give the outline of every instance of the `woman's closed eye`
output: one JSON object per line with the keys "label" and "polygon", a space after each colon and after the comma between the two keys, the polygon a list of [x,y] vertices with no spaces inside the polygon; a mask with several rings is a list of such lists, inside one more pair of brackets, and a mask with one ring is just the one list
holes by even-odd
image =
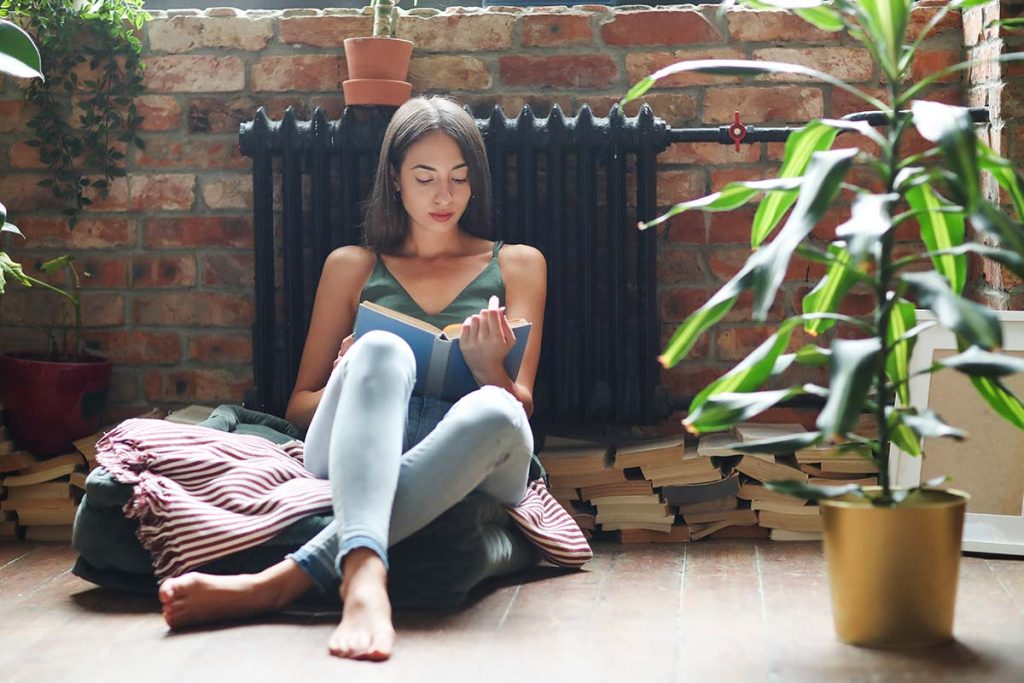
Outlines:
{"label": "woman's closed eye", "polygon": [[[434,178],[419,178],[415,178],[417,183],[423,184],[427,184],[433,182]],[[452,182],[462,184],[468,182],[468,177],[466,178],[451,178]]]}

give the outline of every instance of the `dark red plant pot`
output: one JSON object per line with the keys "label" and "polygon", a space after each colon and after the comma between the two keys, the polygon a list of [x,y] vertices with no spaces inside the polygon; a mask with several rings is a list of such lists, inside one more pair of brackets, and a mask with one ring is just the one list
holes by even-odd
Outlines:
{"label": "dark red plant pot", "polygon": [[84,356],[77,362],[50,361],[40,354],[2,354],[0,358],[0,390],[5,408],[6,422],[17,445],[39,455],[51,455],[69,452],[73,449],[72,441],[95,432],[99,428],[106,405],[112,369],[111,362],[103,358]]}

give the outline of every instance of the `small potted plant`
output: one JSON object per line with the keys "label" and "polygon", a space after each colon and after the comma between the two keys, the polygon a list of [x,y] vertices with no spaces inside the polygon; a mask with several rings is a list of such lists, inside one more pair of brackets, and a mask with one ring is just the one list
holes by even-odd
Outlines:
{"label": "small potted plant", "polygon": [[[80,274],[75,267],[70,256],[62,256],[42,264],[41,269],[49,275],[64,269],[70,281],[69,289],[62,289],[25,273],[23,267],[0,248],[0,296],[9,280],[27,287],[37,286],[60,295],[73,305],[75,317],[74,333],[70,340],[66,333],[62,349],[51,333],[50,354],[0,354],[0,394],[3,398],[8,427],[19,445],[41,455],[55,454],[70,449],[72,440],[94,432],[101,419],[111,375],[110,361],[83,354],[81,347]],[[21,78],[43,78],[38,50],[29,35],[11,22],[0,20],[0,71]],[[7,208],[0,202],[0,239],[24,236],[15,225],[7,222]]]}
{"label": "small potted plant", "polygon": [[393,0],[372,0],[371,5],[374,14],[373,37],[347,38],[344,43],[349,79],[342,83],[346,105],[368,105],[399,106],[410,98],[412,85],[406,80],[413,47],[412,41],[395,38],[398,16],[398,4]]}
{"label": "small potted plant", "polygon": [[[1024,368],[1021,360],[999,352],[1003,332],[996,313],[963,296],[968,257],[990,259],[1020,276],[1024,271],[1024,180],[1018,170],[977,138],[968,109],[920,99],[928,85],[972,66],[969,61],[934,71],[914,82],[909,71],[920,42],[949,12],[985,3],[974,0],[953,0],[936,11],[915,40],[906,37],[911,12],[920,3],[909,0],[747,1],[752,8],[790,8],[821,30],[844,31],[872,54],[888,93],[880,99],[832,76],[801,65],[748,60],[705,60],[676,63],[645,78],[631,89],[624,101],[638,98],[660,79],[683,72],[738,76],[797,75],[826,83],[864,101],[866,109],[882,112],[886,126],[875,128],[862,121],[814,120],[788,139],[779,179],[729,183],[717,193],[682,203],[641,227],[646,229],[686,210],[727,211],[764,194],[751,226],[752,254],[738,272],[676,330],[659,360],[670,368],[689,353],[701,335],[719,321],[745,292],[753,293],[753,319],[765,321],[794,254],[825,265],[825,276],[803,299],[803,312],[778,323],[775,333],[731,370],[702,390],[694,399],[682,424],[693,433],[721,432],[792,397],[808,393],[824,400],[814,432],[733,446],[743,452],[786,453],[824,443],[863,454],[878,467],[880,486],[815,487],[793,482],[773,482],[772,488],[822,503],[824,542],[837,635],[847,643],[888,647],[920,646],[951,639],[966,494],[939,488],[940,480],[903,490],[890,484],[890,446],[920,457],[922,438],[965,436],[933,412],[918,413],[909,402],[909,359],[916,336],[928,325],[918,325],[916,309],[931,309],[939,323],[956,333],[961,353],[938,361],[928,372],[950,369],[966,374],[987,403],[1001,416],[1024,430],[1024,406],[999,379]],[[849,200],[849,215],[826,245],[811,240],[811,231],[842,194]],[[799,364],[827,367],[828,386],[805,384],[763,391],[769,381],[785,386],[785,370]],[[839,323],[850,332],[826,345],[811,344],[787,353],[794,331],[800,327],[816,337]],[[870,315],[856,318],[840,313],[845,295],[852,291],[868,292],[875,302]],[[1014,216],[983,195],[981,172],[988,170],[1012,200]],[[920,246],[897,252],[895,231],[903,223],[917,224]],[[831,148],[839,131],[859,136],[876,152]],[[901,144],[911,128],[934,147],[912,154]],[[874,415],[875,433],[866,437],[854,431],[862,412]],[[1020,53],[1000,56],[1001,61],[1024,61]]]}

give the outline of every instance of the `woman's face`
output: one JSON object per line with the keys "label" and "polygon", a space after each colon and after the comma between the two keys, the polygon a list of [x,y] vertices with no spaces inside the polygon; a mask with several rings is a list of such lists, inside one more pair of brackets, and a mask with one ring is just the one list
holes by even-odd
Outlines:
{"label": "woman's face", "polygon": [[409,147],[398,174],[397,185],[403,205],[410,218],[410,227],[415,227],[428,232],[441,233],[455,229],[469,202],[472,192],[468,176],[468,169],[458,144],[445,132],[436,130],[429,133]]}

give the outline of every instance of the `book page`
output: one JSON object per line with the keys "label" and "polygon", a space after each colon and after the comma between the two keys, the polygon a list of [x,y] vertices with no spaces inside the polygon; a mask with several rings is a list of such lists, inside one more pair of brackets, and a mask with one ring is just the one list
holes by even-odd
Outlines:
{"label": "book page", "polygon": [[[952,370],[945,370],[931,375],[928,406],[948,423],[968,432],[968,439],[960,442],[950,439],[929,438],[924,440],[921,481],[949,474],[953,478],[948,487],[962,490],[972,495],[967,507],[967,512],[1020,516],[1024,502],[1024,432],[1005,420],[981,398],[967,376]],[[1004,378],[1004,385],[1018,397],[1024,396],[1024,373]],[[934,360],[957,354],[955,350],[935,350]],[[1024,351],[1003,351],[1009,355],[1024,357]]]}

